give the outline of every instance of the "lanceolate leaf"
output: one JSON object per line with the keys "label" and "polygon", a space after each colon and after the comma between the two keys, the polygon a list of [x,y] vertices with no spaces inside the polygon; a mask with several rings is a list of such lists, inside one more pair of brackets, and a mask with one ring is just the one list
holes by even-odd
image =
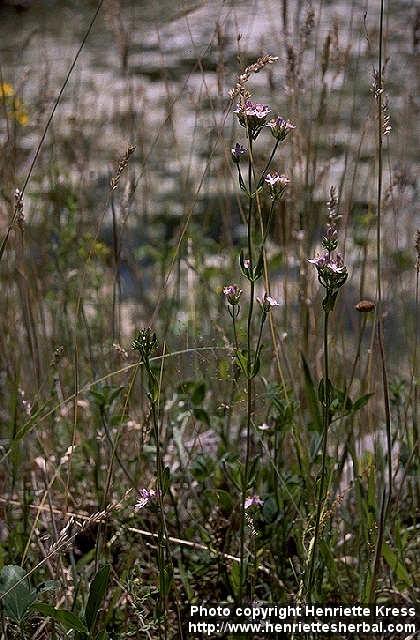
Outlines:
{"label": "lanceolate leaf", "polygon": [[62,609],[56,609],[50,604],[39,602],[35,602],[31,608],[46,616],[50,617],[63,626],[67,631],[74,630],[85,634],[89,631],[84,623],[77,615],[70,611]]}
{"label": "lanceolate leaf", "polygon": [[322,419],[319,407],[316,388],[312,378],[309,366],[303,354],[301,354],[305,383],[305,393],[311,416],[314,429],[320,433],[322,430]]}
{"label": "lanceolate leaf", "polygon": [[412,581],[403,563],[399,560],[397,556],[391,548],[387,543],[383,542],[382,547],[382,554],[385,560],[391,569],[396,574],[398,581],[404,583],[406,587],[411,587]]}
{"label": "lanceolate leaf", "polygon": [[110,565],[106,565],[100,569],[91,583],[88,601],[86,606],[85,617],[86,624],[89,630],[93,630],[100,607],[105,596],[110,573]]}

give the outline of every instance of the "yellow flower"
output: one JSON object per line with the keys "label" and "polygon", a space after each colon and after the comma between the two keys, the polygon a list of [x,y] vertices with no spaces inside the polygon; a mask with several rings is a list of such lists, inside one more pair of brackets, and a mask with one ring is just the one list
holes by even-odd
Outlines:
{"label": "yellow flower", "polygon": [[14,89],[12,85],[8,83],[0,83],[0,106],[2,101],[6,111],[6,116],[15,119],[20,125],[24,126],[28,124],[29,118],[27,111],[22,102],[18,97],[16,97]]}
{"label": "yellow flower", "polygon": [[18,123],[23,126],[27,125],[29,121],[29,118],[27,113],[22,105],[20,105],[20,107],[16,109],[13,115]]}
{"label": "yellow flower", "polygon": [[4,98],[10,97],[14,96],[14,90],[12,86],[8,83],[1,83],[0,86],[0,96]]}

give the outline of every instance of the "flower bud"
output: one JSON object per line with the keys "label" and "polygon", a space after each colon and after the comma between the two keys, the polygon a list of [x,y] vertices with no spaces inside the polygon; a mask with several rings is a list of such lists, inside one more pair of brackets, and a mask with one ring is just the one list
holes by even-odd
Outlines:
{"label": "flower bud", "polygon": [[375,308],[375,303],[371,301],[367,300],[363,300],[359,301],[355,306],[355,308],[358,312],[365,313],[373,311]]}
{"label": "flower bud", "polygon": [[338,232],[335,226],[329,225],[328,224],[326,233],[322,240],[322,243],[325,249],[329,251],[333,251],[337,248],[338,244]]}
{"label": "flower bud", "polygon": [[247,153],[247,149],[239,143],[237,142],[235,145],[235,147],[231,149],[232,159],[235,164],[239,163],[241,159],[241,157]]}

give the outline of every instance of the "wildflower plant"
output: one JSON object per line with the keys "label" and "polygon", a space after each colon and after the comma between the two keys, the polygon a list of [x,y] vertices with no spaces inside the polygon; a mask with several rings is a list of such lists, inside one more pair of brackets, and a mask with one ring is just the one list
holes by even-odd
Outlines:
{"label": "wildflower plant", "polygon": [[157,561],[159,573],[159,594],[158,619],[164,618],[165,634],[168,616],[168,599],[173,583],[173,565],[169,543],[164,504],[164,497],[168,493],[170,480],[169,469],[164,467],[160,438],[159,419],[158,415],[160,394],[159,382],[151,364],[151,359],[158,346],[157,334],[148,326],[138,331],[132,343],[132,348],[137,352],[146,371],[148,382],[148,391],[156,450],[156,467],[157,489],[153,490],[143,488],[139,492],[135,510],[138,511],[150,503],[158,507],[159,517],[159,524],[157,554]]}
{"label": "wildflower plant", "polygon": [[330,187],[330,200],[327,202],[328,216],[325,234],[322,239],[323,253],[308,261],[317,269],[319,283],[325,288],[325,296],[322,303],[324,314],[323,349],[324,361],[324,377],[320,385],[320,397],[322,402],[323,416],[322,451],[321,474],[317,499],[314,534],[309,557],[309,570],[307,586],[307,595],[309,599],[313,598],[313,594],[317,556],[326,498],[328,435],[331,419],[332,387],[329,376],[329,355],[328,351],[329,339],[329,317],[334,308],[338,293],[347,280],[348,274],[342,255],[336,252],[338,245],[338,221],[340,217],[338,213],[338,201],[335,188]]}
{"label": "wildflower plant", "polygon": [[[284,195],[290,181],[288,177],[277,171],[271,170],[271,165],[280,143],[284,142],[287,136],[294,128],[293,124],[280,116],[269,122],[268,119],[271,109],[268,105],[251,101],[249,93],[242,86],[239,91],[239,103],[234,111],[241,127],[245,129],[247,140],[247,147],[237,142],[231,151],[233,163],[237,166],[239,186],[246,196],[248,202],[247,213],[247,242],[246,251],[241,250],[239,260],[242,276],[248,281],[246,331],[246,347],[239,344],[236,322],[241,312],[244,295],[238,285],[227,285],[223,291],[232,320],[236,361],[247,382],[246,450],[241,473],[240,573],[239,586],[239,599],[244,595],[247,578],[247,552],[245,542],[246,509],[250,506],[248,494],[252,488],[253,478],[250,461],[252,445],[251,438],[251,429],[253,422],[253,389],[252,382],[260,370],[263,332],[265,322],[273,307],[277,307],[279,303],[267,291],[262,299],[256,299],[256,283],[264,275],[264,249],[277,203]],[[254,163],[253,148],[256,141],[267,125],[276,140],[264,168],[258,171]],[[263,190],[267,188],[271,203],[266,225],[263,224],[260,214],[258,196]],[[255,314],[257,308],[256,301],[259,305],[258,329],[254,334]],[[259,240],[255,236],[256,220],[260,222],[261,231]],[[246,173],[244,176],[241,164],[247,159]]]}

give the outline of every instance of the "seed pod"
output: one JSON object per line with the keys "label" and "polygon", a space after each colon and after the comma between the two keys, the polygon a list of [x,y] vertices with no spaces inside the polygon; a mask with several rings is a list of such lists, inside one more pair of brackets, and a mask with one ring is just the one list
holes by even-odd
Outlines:
{"label": "seed pod", "polygon": [[358,312],[365,313],[373,311],[375,308],[375,303],[371,301],[367,300],[361,300],[360,302],[355,305],[355,308]]}

